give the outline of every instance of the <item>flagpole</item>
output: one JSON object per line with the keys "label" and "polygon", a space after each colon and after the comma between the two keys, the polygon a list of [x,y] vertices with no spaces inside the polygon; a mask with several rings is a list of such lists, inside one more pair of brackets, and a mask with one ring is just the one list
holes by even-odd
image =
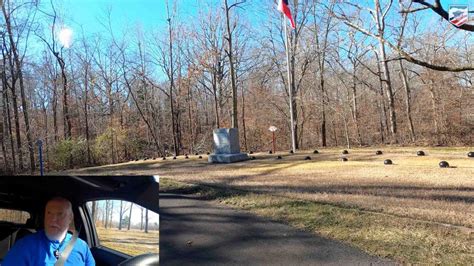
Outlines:
{"label": "flagpole", "polygon": [[285,18],[286,17],[282,16],[283,20],[283,24],[285,37],[285,43],[287,62],[287,70],[288,86],[289,98],[290,106],[291,134],[292,150],[295,154],[296,150],[295,136],[294,123],[293,102],[293,95],[291,87],[290,63],[290,53],[288,37],[287,30],[287,26],[285,22]]}

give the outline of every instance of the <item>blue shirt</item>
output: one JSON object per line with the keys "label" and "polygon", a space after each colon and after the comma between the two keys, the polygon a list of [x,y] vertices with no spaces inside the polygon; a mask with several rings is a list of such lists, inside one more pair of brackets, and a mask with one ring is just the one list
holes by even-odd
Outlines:
{"label": "blue shirt", "polygon": [[[61,245],[60,241],[52,241],[48,239],[43,229],[37,232],[37,233],[26,236],[17,242],[8,253],[1,264],[3,266],[44,265],[54,265],[57,260],[53,253],[59,248],[60,253],[63,251],[72,237],[68,232],[63,243]],[[88,246],[83,240],[78,238],[65,264],[69,266],[83,265],[90,266],[95,266],[95,262]]]}

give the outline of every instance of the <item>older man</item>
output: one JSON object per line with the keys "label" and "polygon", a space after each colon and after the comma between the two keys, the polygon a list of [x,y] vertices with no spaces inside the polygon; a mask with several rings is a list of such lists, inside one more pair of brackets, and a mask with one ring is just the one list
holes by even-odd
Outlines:
{"label": "older man", "polygon": [[7,255],[2,263],[2,266],[39,265],[96,265],[88,246],[84,241],[74,236],[67,232],[69,227],[73,220],[73,214],[71,202],[64,198],[60,197],[55,197],[47,202],[45,209],[44,222],[44,229],[20,239],[12,248]]}

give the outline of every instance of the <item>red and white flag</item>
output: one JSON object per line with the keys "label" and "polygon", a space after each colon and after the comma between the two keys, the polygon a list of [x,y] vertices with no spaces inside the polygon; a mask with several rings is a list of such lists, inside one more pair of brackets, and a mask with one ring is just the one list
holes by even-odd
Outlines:
{"label": "red and white flag", "polygon": [[289,10],[288,0],[279,0],[278,6],[278,10],[284,14],[290,21],[292,29],[295,29],[295,24],[291,14],[290,8]]}
{"label": "red and white flag", "polygon": [[456,26],[459,27],[466,23],[468,20],[468,6],[466,5],[451,5],[449,9],[449,21]]}

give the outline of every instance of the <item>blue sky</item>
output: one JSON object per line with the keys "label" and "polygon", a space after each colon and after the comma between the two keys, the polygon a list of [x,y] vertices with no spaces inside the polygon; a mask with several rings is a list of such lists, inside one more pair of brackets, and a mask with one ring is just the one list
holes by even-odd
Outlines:
{"label": "blue sky", "polygon": [[[73,39],[80,38],[82,25],[86,36],[92,34],[107,30],[102,26],[100,22],[107,23],[106,17],[106,9],[110,6],[112,13],[111,17],[114,33],[122,37],[122,33],[125,29],[134,30],[138,24],[145,33],[153,30],[166,31],[166,4],[167,0],[56,0],[55,3],[60,16],[64,19],[63,24],[73,30]],[[245,10],[239,10],[241,16],[245,15],[252,24],[253,28],[262,27],[272,12],[279,13],[276,9],[275,0],[247,0],[245,6]],[[188,18],[196,17],[201,9],[206,9],[219,7],[223,5],[223,0],[168,0],[170,4],[170,9],[174,5],[178,4],[179,19],[184,22],[189,21],[196,21]],[[474,0],[442,0],[442,4],[446,9],[453,4],[471,4],[470,9],[474,10]],[[428,21],[439,23],[439,17],[431,11],[423,11],[419,14]],[[50,8],[49,0],[44,0],[40,2],[44,11]],[[350,0],[353,2],[366,3],[371,7],[373,4],[373,0]],[[229,0],[229,3],[233,3],[237,0]]]}
{"label": "blue sky", "polygon": [[[81,25],[86,33],[91,33],[104,30],[99,21],[107,22],[103,19],[106,13],[105,11],[108,7],[112,7],[112,19],[114,30],[120,31],[126,27],[133,27],[138,24],[142,26],[145,30],[148,30],[166,27],[166,0],[64,0],[58,8],[63,11],[63,15],[65,19],[64,23],[70,27],[76,32],[79,30]],[[216,0],[183,0],[179,1],[169,0],[170,8],[175,4],[178,4],[179,16],[185,21],[187,17],[197,16],[200,5],[222,5],[222,1]],[[248,5],[251,5],[262,0],[248,0]],[[43,1],[43,5],[49,5],[49,1]],[[273,0],[263,0],[261,1],[271,3]],[[253,9],[248,11],[255,12]],[[235,2],[230,0],[229,3]]]}
{"label": "blue sky", "polygon": [[103,29],[99,21],[108,22],[104,20],[107,7],[111,7],[112,14],[111,19],[114,26],[114,30],[119,30],[125,27],[139,24],[146,29],[162,25],[166,22],[165,1],[163,0],[102,0],[66,0],[63,5],[66,18],[65,23],[69,26],[76,30],[82,25],[86,33],[96,32]]}
{"label": "blue sky", "polygon": [[[134,26],[138,23],[146,29],[165,27],[166,17],[166,8],[165,6],[166,0],[63,0],[60,7],[63,11],[66,18],[65,23],[76,31],[82,25],[86,33],[95,32],[101,29],[99,18],[103,17],[105,13],[104,11],[108,6],[112,7],[112,21],[116,31],[128,26]],[[182,1],[169,0],[171,6],[177,2],[179,6],[180,17],[185,18],[189,16],[196,16],[200,5],[204,4],[211,5],[222,5],[222,0],[180,0]],[[246,13],[249,13],[250,17],[255,17],[264,15],[262,4],[266,6],[273,4],[273,0],[247,0]],[[468,4],[470,0],[443,0],[442,3],[446,8],[452,4]],[[471,2],[471,10],[474,10],[474,4]],[[43,1],[44,5],[49,4],[49,1]],[[229,0],[229,4],[235,1]]]}

